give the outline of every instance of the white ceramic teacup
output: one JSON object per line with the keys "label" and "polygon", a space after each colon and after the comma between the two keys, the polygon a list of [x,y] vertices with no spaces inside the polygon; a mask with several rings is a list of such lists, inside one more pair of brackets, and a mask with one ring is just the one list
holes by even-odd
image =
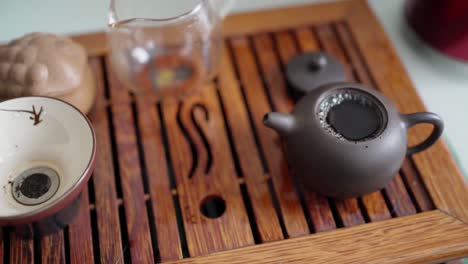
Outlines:
{"label": "white ceramic teacup", "polygon": [[5,101],[0,103],[0,225],[22,227],[27,226],[29,231],[43,233],[47,233],[67,225],[72,218],[77,209],[79,195],[91,176],[93,170],[96,148],[96,141],[94,131],[90,122],[82,113],[73,106],[60,100],[46,97],[24,97]]}

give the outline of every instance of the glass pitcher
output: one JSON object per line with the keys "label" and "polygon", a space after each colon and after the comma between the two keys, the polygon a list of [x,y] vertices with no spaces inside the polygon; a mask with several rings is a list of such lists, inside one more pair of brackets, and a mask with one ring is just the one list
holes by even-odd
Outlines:
{"label": "glass pitcher", "polygon": [[111,0],[109,9],[107,38],[108,42],[110,62],[114,73],[122,83],[137,95],[154,95],[158,97],[169,95],[178,97],[195,93],[204,87],[203,83],[212,79],[219,69],[219,64],[223,46],[222,21],[235,0]]}

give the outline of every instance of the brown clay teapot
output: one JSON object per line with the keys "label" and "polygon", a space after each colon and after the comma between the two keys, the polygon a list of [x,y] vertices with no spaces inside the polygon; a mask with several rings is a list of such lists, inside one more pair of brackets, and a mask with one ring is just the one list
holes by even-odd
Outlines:
{"label": "brown clay teapot", "polygon": [[[443,122],[439,116],[428,112],[408,114],[400,114],[393,105],[385,96],[378,92],[356,83],[334,83],[315,88],[301,99],[295,107],[291,114],[273,113],[266,114],[264,118],[264,124],[278,132],[283,139],[286,152],[290,165],[301,182],[310,190],[327,196],[341,198],[354,197],[373,192],[383,188],[398,172],[406,155],[422,151],[434,144],[440,136],[443,130]],[[419,123],[430,123],[434,125],[433,133],[423,142],[413,147],[407,148],[407,129]]]}

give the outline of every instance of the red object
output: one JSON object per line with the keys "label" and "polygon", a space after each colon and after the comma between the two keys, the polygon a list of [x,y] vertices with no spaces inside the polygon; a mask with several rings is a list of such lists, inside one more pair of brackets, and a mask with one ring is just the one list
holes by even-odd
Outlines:
{"label": "red object", "polygon": [[405,14],[409,24],[420,37],[432,46],[444,53],[452,57],[463,60],[468,61],[468,0],[407,0],[405,8]]}

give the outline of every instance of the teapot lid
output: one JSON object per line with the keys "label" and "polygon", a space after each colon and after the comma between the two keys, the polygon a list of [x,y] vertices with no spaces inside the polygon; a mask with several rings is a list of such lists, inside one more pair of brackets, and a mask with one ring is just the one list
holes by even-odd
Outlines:
{"label": "teapot lid", "polygon": [[345,71],[343,65],[336,59],[324,52],[311,52],[298,55],[292,58],[289,62],[286,69],[286,76],[290,86],[291,92],[293,97],[298,98],[318,87],[329,83],[342,82],[346,81]]}

